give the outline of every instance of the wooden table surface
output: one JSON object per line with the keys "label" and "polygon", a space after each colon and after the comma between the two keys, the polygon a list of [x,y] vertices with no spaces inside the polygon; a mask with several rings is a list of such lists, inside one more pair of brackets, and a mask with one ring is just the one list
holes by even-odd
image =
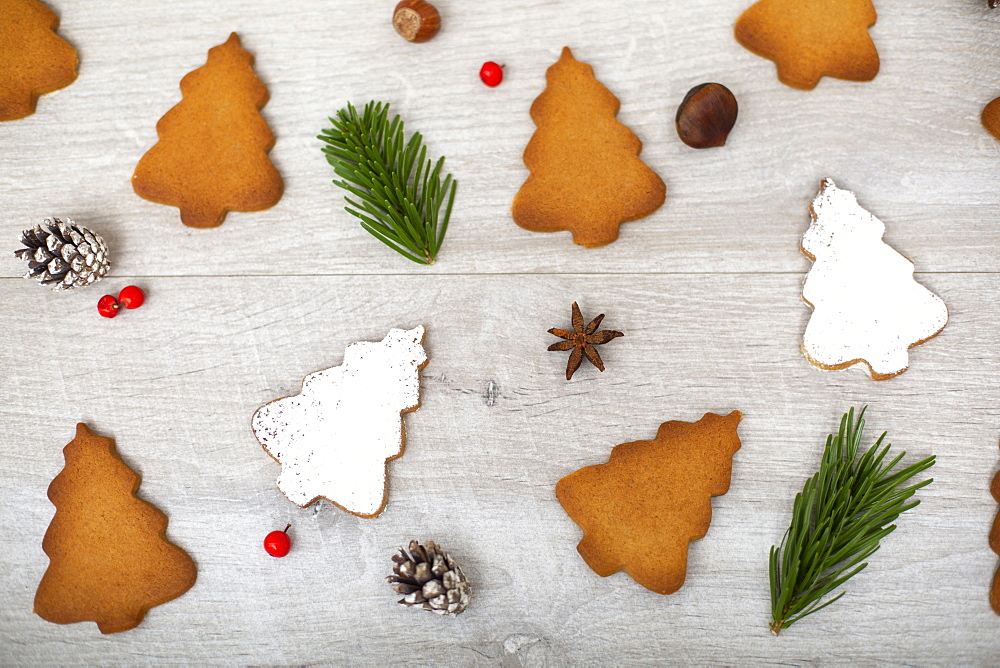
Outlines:
{"label": "wooden table surface", "polygon": [[[1000,10],[990,13],[984,0],[875,0],[881,17],[871,31],[883,62],[870,84],[825,79],[810,93],[779,84],[773,65],[736,44],[731,26],[750,0],[507,1],[437,0],[445,27],[426,45],[407,44],[390,27],[393,0],[107,0],[51,0],[82,62],[77,82],[40,100],[36,115],[0,125],[0,224],[3,238],[0,396],[0,664],[25,665],[182,663],[536,665],[651,663],[776,663],[995,664],[1000,657],[1000,621],[986,601],[997,559],[985,542],[997,506],[987,488],[1000,463],[997,379],[1000,368],[999,143],[980,126],[980,110],[999,93]],[[169,514],[168,533],[199,565],[196,586],[127,633],[103,637],[92,623],[56,626],[32,614],[33,595],[48,562],[40,543],[55,510],[45,496],[78,420],[115,439],[123,459],[144,476],[139,494]],[[345,345],[419,323],[428,329],[421,409],[406,418],[407,454],[390,465],[390,504],[377,520],[357,519],[324,502],[303,511],[274,488],[279,466],[261,450],[249,428],[250,415],[262,403],[297,392],[304,374],[341,363]],[[553,497],[556,480],[582,466],[604,462],[615,443],[652,437],[661,421],[743,410],[731,491],[716,500],[709,536],[692,545],[686,585],[670,597],[648,592],[623,574],[600,579],[574,550],[581,533]],[[767,552],[787,527],[794,495],[817,466],[825,438],[848,407],[867,404],[871,437],[886,429],[895,448],[938,457],[932,484],[839,602],[775,638],[770,633]],[[825,373],[808,364],[799,347],[810,310],[800,299],[808,260],[798,250],[810,200],[829,175],[887,223],[886,241],[915,262],[919,280],[947,302],[952,319],[940,337],[912,351],[910,371],[887,382],[874,383],[860,368]],[[534,129],[527,111],[564,44],[622,100],[620,118],[645,142],[642,157],[668,184],[667,204],[647,219],[623,226],[619,241],[594,251],[571,245],[569,234],[530,234],[511,222],[510,200],[528,174],[519,157]],[[178,82],[235,29],[272,96],[263,114],[278,139],[271,157],[285,179],[286,195],[268,212],[231,214],[221,228],[202,231],[181,226],[176,210],[137,198],[129,182],[137,160],[156,141],[155,122],[180,99]],[[315,137],[338,107],[387,100],[460,181],[452,224],[437,265],[409,264],[374,240],[349,217]],[[113,251],[113,272],[98,286],[56,295],[20,278],[24,266],[12,256],[20,231],[54,214],[102,232]],[[457,557],[475,586],[468,613],[451,620],[397,606],[385,579],[393,550],[413,537],[440,542]],[[689,87],[707,81],[724,82],[739,98],[741,116],[726,148],[697,152],[679,143],[672,124],[677,105]],[[550,327],[567,325],[572,301],[627,335],[604,348],[605,374],[586,366],[567,384],[564,354],[546,353]],[[131,282],[148,290],[148,304],[111,322],[95,313],[97,298]],[[260,540],[291,521],[294,551],[282,561],[265,555]],[[476,76],[486,59],[506,64],[505,83],[490,90]]]}

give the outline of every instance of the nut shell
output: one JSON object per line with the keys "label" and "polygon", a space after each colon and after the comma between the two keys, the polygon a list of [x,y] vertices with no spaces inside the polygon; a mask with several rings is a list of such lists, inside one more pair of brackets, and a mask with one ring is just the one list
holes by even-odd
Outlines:
{"label": "nut shell", "polygon": [[396,6],[393,16],[393,25],[395,29],[402,37],[408,41],[416,43],[426,42],[435,36],[441,27],[440,15],[434,6],[424,0],[401,0]]}
{"label": "nut shell", "polygon": [[736,121],[738,113],[738,106],[735,96],[727,87],[717,83],[705,83],[690,89],[678,108],[675,120],[677,132],[681,140],[690,147],[699,149],[723,146]]}

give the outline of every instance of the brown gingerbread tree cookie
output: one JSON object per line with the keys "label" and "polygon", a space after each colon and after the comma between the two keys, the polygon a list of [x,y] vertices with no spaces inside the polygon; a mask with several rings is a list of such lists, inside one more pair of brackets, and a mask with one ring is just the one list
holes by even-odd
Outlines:
{"label": "brown gingerbread tree cookie", "polygon": [[1000,98],[996,98],[986,105],[981,116],[981,121],[984,127],[996,138],[1000,141]]}
{"label": "brown gingerbread tree cookie", "polygon": [[588,565],[601,577],[623,570],[642,586],[661,594],[670,594],[678,590],[685,581],[689,543],[706,535],[712,515],[711,497],[724,495],[730,487],[733,454],[742,446],[736,430],[742,416],[738,410],[724,416],[707,412],[698,422],[669,421],[661,425],[654,440],[620,444],[613,449],[607,463],[583,468],[561,479],[556,485],[556,496],[568,514],[585,533],[577,548]]}
{"label": "brown gingerbread tree cookie", "polygon": [[194,585],[196,577],[195,564],[187,553],[166,539],[167,518],[160,510],[135,495],[142,479],[119,458],[113,439],[97,436],[85,424],[79,423],[75,437],[64,449],[66,465],[49,486],[48,496],[57,509],[43,540],[43,549],[51,561],[36,591],[34,612],[48,621],[60,624],[95,621],[102,633],[109,634],[130,630],[140,623],[149,609],[179,597]]}
{"label": "brown gingerbread tree cookie", "polygon": [[34,113],[39,96],[56,91],[70,84],[76,79],[78,59],[75,49],[55,33],[60,20],[53,11],[37,0],[0,0],[0,121],[16,120]]}
{"label": "brown gingerbread tree cookie", "polygon": [[[994,575],[990,595],[990,602],[991,606],[996,613],[1000,616],[1000,568],[998,568]],[[1000,511],[994,520],[989,536],[989,544],[991,548],[996,554],[1000,555]],[[996,501],[1000,504],[1000,470],[994,476],[991,487],[991,494]]]}
{"label": "brown gingerbread tree cookie", "polygon": [[524,152],[523,161],[531,173],[514,198],[511,215],[518,226],[528,230],[540,232],[570,231],[576,244],[592,247],[601,246],[617,240],[620,224],[649,216],[664,203],[666,188],[661,178],[639,158],[643,144],[630,129],[616,119],[620,101],[595,78],[591,66],[576,60],[567,46],[560,58],[546,73],[547,87],[532,104],[530,114],[537,128]]}
{"label": "brown gingerbread tree cookie", "polygon": [[185,76],[181,82],[182,100],[162,117],[156,127],[159,140],[139,161],[132,179],[134,191],[147,200],[180,208],[181,222],[192,227],[205,228],[221,225],[228,211],[260,211],[275,205],[283,194],[283,180],[267,156],[276,140],[260,112],[269,99],[268,91],[253,70],[254,57],[242,48],[238,35],[233,33],[224,44],[210,49],[206,64]]}
{"label": "brown gingerbread tree cookie", "polygon": [[878,53],[867,29],[876,23],[877,15],[871,0],[760,0],[741,15],[735,26],[735,36],[738,42],[752,52],[777,63],[779,81],[789,86],[808,90],[814,88],[821,77],[826,76],[855,81],[869,81],[878,74],[880,63]]}

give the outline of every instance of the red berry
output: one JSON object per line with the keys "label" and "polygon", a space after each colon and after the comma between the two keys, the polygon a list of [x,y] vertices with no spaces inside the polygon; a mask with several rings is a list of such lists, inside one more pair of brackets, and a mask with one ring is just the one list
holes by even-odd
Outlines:
{"label": "red berry", "polygon": [[480,76],[484,84],[491,87],[494,87],[500,84],[503,78],[503,67],[492,61],[488,61],[482,65],[480,72]]}
{"label": "red berry", "polygon": [[129,285],[122,289],[118,296],[118,301],[124,308],[131,309],[137,308],[143,305],[145,298],[144,292],[138,287],[133,285]]}
{"label": "red berry", "polygon": [[267,553],[275,557],[284,557],[290,552],[291,542],[287,532],[291,525],[289,523],[283,531],[271,531],[265,538],[263,544]]}
{"label": "red berry", "polygon": [[113,318],[117,316],[121,306],[114,296],[110,295],[104,295],[98,302],[97,308],[101,316],[108,318]]}

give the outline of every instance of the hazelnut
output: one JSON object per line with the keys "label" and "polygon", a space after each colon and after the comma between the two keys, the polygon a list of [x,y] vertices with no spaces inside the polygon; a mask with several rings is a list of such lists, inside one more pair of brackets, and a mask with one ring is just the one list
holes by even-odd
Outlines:
{"label": "hazelnut", "polygon": [[406,40],[417,43],[426,42],[435,36],[440,28],[440,15],[434,6],[424,0],[401,0],[396,6],[393,16],[393,25],[396,31]]}
{"label": "hazelnut", "polygon": [[690,147],[699,149],[723,146],[736,121],[738,113],[738,105],[735,97],[729,89],[719,83],[705,83],[691,89],[684,98],[677,111],[675,120],[677,132],[681,140]]}

